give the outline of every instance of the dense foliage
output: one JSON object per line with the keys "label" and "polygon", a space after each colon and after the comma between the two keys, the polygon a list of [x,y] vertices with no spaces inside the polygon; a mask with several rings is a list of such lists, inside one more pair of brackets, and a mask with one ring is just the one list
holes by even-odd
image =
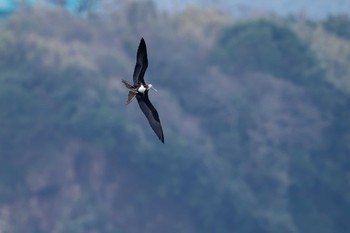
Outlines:
{"label": "dense foliage", "polygon": [[340,37],[346,39],[350,40],[350,17],[347,15],[339,15],[335,16],[332,16],[328,17],[328,19],[323,22],[323,25],[326,29],[328,31],[335,34]]}
{"label": "dense foliage", "polygon": [[[236,22],[214,9],[193,9],[171,16],[158,12],[151,1],[125,3],[108,9],[108,14],[76,16],[62,9],[23,9],[6,20],[0,29],[0,231],[24,233],[61,232],[84,233],[95,232],[110,233],[167,232],[196,233],[247,233],[266,232],[270,233],[349,232],[350,203],[349,199],[350,107],[350,41],[326,28],[330,21],[307,23],[279,18]],[[125,106],[127,92],[121,84],[121,79],[131,79],[134,66],[136,49],[141,35],[146,39],[150,64],[145,78],[160,91],[149,95],[159,112],[165,133],[165,146],[158,141],[136,103]],[[333,45],[325,48],[324,43]]]}
{"label": "dense foliage", "polygon": [[304,84],[317,82],[322,76],[321,70],[308,46],[298,38],[296,34],[287,26],[279,25],[272,21],[258,20],[251,22],[245,22],[231,27],[224,30],[222,34],[217,41],[212,56],[213,62],[219,65],[221,69],[231,74],[235,74],[239,75],[248,72],[262,72],[271,74],[277,77],[285,78],[291,81]]}

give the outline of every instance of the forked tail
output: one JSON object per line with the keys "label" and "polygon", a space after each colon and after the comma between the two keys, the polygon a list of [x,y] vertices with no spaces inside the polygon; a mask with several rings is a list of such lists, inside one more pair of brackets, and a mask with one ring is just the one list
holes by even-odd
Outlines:
{"label": "forked tail", "polygon": [[131,91],[129,91],[128,96],[127,104],[131,103],[134,98],[135,98],[136,95],[137,94]]}
{"label": "forked tail", "polygon": [[134,87],[125,80],[122,80],[122,84],[123,82],[125,86],[129,89],[134,89]]}
{"label": "forked tail", "polygon": [[124,84],[125,85],[127,89],[129,89],[128,95],[127,104],[131,103],[134,98],[135,98],[136,94],[136,92],[135,87],[130,84],[125,80],[122,80],[122,84],[123,82]]}

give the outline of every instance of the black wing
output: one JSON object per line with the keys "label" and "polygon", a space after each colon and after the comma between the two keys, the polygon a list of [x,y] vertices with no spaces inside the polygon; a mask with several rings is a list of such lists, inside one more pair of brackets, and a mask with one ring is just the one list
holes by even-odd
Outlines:
{"label": "black wing", "polygon": [[135,85],[140,82],[144,85],[145,85],[144,79],[144,75],[146,70],[148,66],[147,51],[145,42],[143,38],[142,37],[137,51],[137,56],[136,63],[133,76],[134,85]]}
{"label": "black wing", "polygon": [[147,118],[149,122],[149,123],[153,130],[162,142],[163,144],[164,142],[164,137],[160,121],[159,116],[157,111],[151,103],[148,97],[148,91],[146,91],[143,95],[141,94],[137,94],[136,98],[137,98],[139,105],[141,109]]}

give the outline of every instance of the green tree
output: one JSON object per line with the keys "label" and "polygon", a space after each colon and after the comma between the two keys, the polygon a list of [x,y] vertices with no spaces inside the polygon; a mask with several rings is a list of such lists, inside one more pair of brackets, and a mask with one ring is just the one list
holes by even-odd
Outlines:
{"label": "green tree", "polygon": [[338,36],[339,37],[349,40],[350,40],[350,17],[347,15],[337,15],[335,16],[329,16],[323,23],[323,27],[328,31]]}
{"label": "green tree", "polygon": [[277,77],[285,78],[295,83],[314,83],[319,80],[322,75],[321,71],[316,60],[308,46],[302,41],[297,36],[293,31],[286,26],[282,26],[274,22],[265,20],[259,20],[255,21],[240,23],[231,27],[224,29],[222,33],[218,38],[211,54],[211,59],[213,63],[218,65],[226,72],[232,74],[243,74],[247,72],[262,72],[272,74]]}

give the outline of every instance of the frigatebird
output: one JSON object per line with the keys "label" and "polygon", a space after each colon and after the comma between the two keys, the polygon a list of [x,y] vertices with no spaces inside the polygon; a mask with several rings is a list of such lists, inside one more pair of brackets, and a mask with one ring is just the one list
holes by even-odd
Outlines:
{"label": "frigatebird", "polygon": [[133,74],[133,85],[129,84],[127,81],[123,80],[122,81],[125,85],[128,90],[129,90],[127,104],[131,103],[135,96],[141,109],[145,115],[151,127],[163,144],[164,142],[164,137],[162,128],[158,113],[157,111],[150,101],[148,96],[148,92],[151,88],[157,91],[151,84],[146,84],[144,80],[144,75],[148,65],[147,51],[146,44],[142,37],[137,51],[135,70]]}

